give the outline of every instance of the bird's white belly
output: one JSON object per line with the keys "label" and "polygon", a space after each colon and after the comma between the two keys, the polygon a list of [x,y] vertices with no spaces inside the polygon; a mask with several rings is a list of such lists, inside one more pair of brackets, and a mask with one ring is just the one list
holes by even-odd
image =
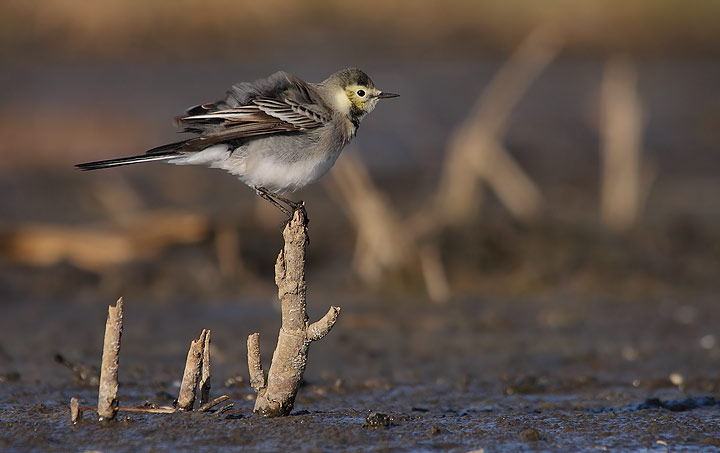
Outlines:
{"label": "bird's white belly", "polygon": [[196,153],[170,160],[170,163],[181,165],[205,165],[215,168],[223,169],[236,176],[251,187],[261,187],[276,193],[293,192],[315,181],[327,173],[334,164],[340,152],[341,147],[330,153],[318,153],[311,149],[307,149],[301,159],[285,159],[273,153],[262,152],[270,148],[265,147],[250,151],[238,147],[233,153],[228,145],[223,144],[213,146]]}
{"label": "bird's white belly", "polygon": [[303,160],[291,162],[285,162],[266,157],[255,161],[248,159],[244,166],[244,171],[240,174],[236,173],[244,182],[252,187],[259,186],[276,193],[293,192],[317,180],[328,172],[336,160],[336,156],[323,156],[317,157],[313,156]]}

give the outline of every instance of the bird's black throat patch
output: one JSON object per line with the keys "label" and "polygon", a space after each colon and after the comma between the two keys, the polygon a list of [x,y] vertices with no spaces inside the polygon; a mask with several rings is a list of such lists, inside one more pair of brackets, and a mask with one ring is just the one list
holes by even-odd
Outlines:
{"label": "bird's black throat patch", "polygon": [[363,110],[353,103],[352,103],[350,108],[349,117],[356,130],[359,126],[361,120],[365,114]]}

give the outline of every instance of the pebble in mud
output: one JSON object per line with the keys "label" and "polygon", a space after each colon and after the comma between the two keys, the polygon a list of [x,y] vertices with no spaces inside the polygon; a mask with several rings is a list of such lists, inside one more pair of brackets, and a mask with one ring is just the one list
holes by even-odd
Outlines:
{"label": "pebble in mud", "polygon": [[532,428],[526,428],[519,433],[519,437],[521,441],[526,442],[535,442],[541,440],[541,435],[536,429]]}
{"label": "pebble in mud", "polygon": [[363,427],[367,429],[375,429],[382,428],[387,429],[390,425],[390,418],[387,414],[375,412],[369,414],[365,420]]}

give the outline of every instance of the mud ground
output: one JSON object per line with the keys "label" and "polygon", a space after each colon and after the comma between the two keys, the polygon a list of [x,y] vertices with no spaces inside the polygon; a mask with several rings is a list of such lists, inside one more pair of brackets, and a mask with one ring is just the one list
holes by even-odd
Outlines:
{"label": "mud ground", "polygon": [[[184,303],[171,305],[127,299],[121,363],[121,405],[170,404],[177,395],[187,344],[204,327],[213,329],[213,396],[229,394],[235,406],[224,413],[148,415],[121,412],[118,424],[99,425],[90,411],[76,427],[70,423],[69,398],[80,397],[82,406],[95,405],[96,388],[75,379],[71,370],[53,360],[57,352],[75,364],[99,364],[104,308],[100,303],[71,303],[53,306],[27,302],[11,307],[14,319],[3,321],[3,381],[0,387],[1,446],[4,451],[155,451],[161,449],[270,451],[289,450],[330,451],[339,449],[407,451],[530,450],[686,450],[707,451],[720,449],[720,348],[713,342],[720,309],[713,298],[698,296],[692,302],[675,300],[618,302],[544,298],[508,300],[465,299],[443,307],[413,300],[342,300],[342,317],[327,339],[312,345],[306,379],[291,417],[267,420],[252,415],[253,393],[246,381],[244,336],[258,329],[266,367],[277,331],[278,314],[269,300],[230,301],[207,305]],[[315,318],[332,301],[316,296],[310,305]],[[237,375],[244,377],[230,386],[223,383]]]}

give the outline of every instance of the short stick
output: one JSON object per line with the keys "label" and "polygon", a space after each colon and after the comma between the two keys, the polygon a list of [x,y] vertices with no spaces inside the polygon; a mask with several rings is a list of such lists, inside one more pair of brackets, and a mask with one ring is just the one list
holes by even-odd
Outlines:
{"label": "short stick", "polygon": [[319,320],[309,325],[307,332],[307,339],[310,341],[316,341],[321,339],[327,335],[334,325],[340,313],[341,307],[331,306],[328,312]]}
{"label": "short stick", "polygon": [[220,408],[217,412],[217,414],[221,414],[230,410],[234,408],[234,403],[230,403]]}
{"label": "short stick", "polygon": [[170,413],[174,413],[177,411],[173,407],[167,406],[160,406],[158,407],[120,407],[119,410],[123,412],[145,413],[158,414]]}
{"label": "short stick", "polygon": [[[172,407],[168,406],[150,407],[123,407],[121,406],[117,408],[119,412],[145,413],[158,414],[166,414],[175,413],[176,409]],[[96,407],[80,407],[79,409],[81,413],[85,411],[93,411],[97,409]]]}
{"label": "short stick", "polygon": [[216,398],[211,401],[204,404],[198,408],[198,412],[206,412],[208,411],[219,404],[231,398],[227,395],[223,395]]}
{"label": "short stick", "polygon": [[100,421],[107,420],[113,420],[117,414],[119,402],[117,397],[118,389],[118,375],[120,343],[123,327],[123,299],[119,298],[115,306],[109,306],[104,341],[100,378],[98,402],[98,413]]}
{"label": "short stick", "polygon": [[248,365],[250,377],[250,381],[251,387],[257,392],[259,392],[266,387],[266,381],[264,373],[262,369],[259,345],[259,333],[254,333],[249,336],[247,341],[248,355]]}
{"label": "short stick", "polygon": [[201,375],[201,369],[204,345],[207,334],[207,330],[203,329],[200,338],[192,341],[187,355],[186,364],[176,407],[180,410],[188,411],[192,410],[195,399],[196,388]]}
{"label": "short stick", "polygon": [[202,406],[208,403],[211,384],[210,359],[210,335],[211,331],[207,330],[203,347],[201,376],[200,385],[200,405]]}
{"label": "short stick", "polygon": [[73,397],[71,400],[70,406],[71,412],[71,420],[73,424],[77,424],[82,418],[82,412],[80,409],[79,405],[79,401],[77,398]]}

